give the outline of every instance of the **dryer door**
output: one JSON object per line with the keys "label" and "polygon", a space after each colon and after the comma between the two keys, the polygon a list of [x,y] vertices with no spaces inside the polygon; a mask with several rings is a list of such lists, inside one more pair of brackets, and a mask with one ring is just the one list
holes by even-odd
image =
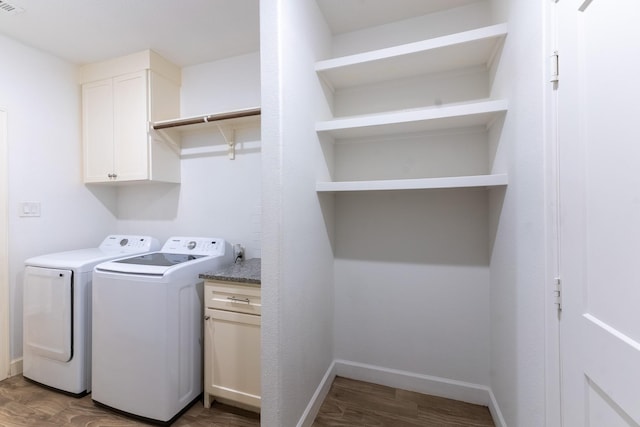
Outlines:
{"label": "dryer door", "polygon": [[72,271],[28,266],[25,270],[23,310],[24,314],[24,342],[25,350],[37,355],[64,362],[69,361],[72,357],[73,313],[73,296]]}

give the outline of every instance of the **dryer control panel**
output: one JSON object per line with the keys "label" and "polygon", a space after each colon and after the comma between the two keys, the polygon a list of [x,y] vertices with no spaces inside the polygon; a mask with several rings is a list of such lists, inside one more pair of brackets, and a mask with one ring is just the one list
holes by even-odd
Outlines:
{"label": "dryer control panel", "polygon": [[108,235],[100,245],[100,249],[106,252],[115,253],[121,253],[125,254],[130,253],[136,253],[153,251],[158,250],[160,246],[158,240],[149,236],[131,235]]}

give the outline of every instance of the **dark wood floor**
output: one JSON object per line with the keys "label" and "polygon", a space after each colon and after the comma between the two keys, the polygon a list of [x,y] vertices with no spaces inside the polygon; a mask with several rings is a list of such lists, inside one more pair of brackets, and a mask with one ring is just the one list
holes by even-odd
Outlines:
{"label": "dark wood floor", "polygon": [[362,426],[373,427],[391,426],[396,427],[422,426],[443,427],[477,427],[494,426],[488,407],[456,401],[359,381],[336,377],[312,427]]}
{"label": "dark wood floor", "polygon": [[[452,427],[479,427],[494,426],[490,413],[486,407],[421,394],[344,378],[336,377],[314,423],[313,427],[355,427],[359,426],[376,427],[391,426],[396,427],[415,426]],[[19,375],[0,382],[0,427],[122,427],[146,425],[95,406],[89,396],[78,399],[32,384]],[[211,409],[205,409],[201,403],[194,404],[173,426],[180,427],[255,427],[260,425],[259,415],[215,402]]]}

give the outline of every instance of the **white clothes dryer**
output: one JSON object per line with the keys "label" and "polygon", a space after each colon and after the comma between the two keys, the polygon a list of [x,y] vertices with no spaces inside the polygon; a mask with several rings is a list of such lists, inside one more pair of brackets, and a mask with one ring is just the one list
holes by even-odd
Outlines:
{"label": "white clothes dryer", "polygon": [[40,384],[78,397],[86,395],[91,389],[91,312],[91,289],[93,268],[101,262],[131,254],[145,253],[156,250],[161,246],[156,239],[148,236],[110,235],[105,238],[98,248],[82,249],[33,257],[25,261],[23,308],[23,376],[27,379]]}
{"label": "white clothes dryer", "polygon": [[233,262],[231,245],[220,238],[184,237],[173,237],[166,242],[161,251],[139,256],[115,260],[100,264],[94,270],[92,305],[93,320],[92,379],[92,398],[97,404],[155,424],[171,424],[200,397],[203,391],[203,281],[199,275]]}

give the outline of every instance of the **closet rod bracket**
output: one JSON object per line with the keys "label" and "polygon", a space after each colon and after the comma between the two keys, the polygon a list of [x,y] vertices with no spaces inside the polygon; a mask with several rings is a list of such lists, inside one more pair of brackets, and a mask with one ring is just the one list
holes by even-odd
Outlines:
{"label": "closet rod bracket", "polygon": [[217,124],[218,129],[222,135],[228,147],[228,157],[231,161],[235,159],[235,128],[229,126],[225,126]]}

